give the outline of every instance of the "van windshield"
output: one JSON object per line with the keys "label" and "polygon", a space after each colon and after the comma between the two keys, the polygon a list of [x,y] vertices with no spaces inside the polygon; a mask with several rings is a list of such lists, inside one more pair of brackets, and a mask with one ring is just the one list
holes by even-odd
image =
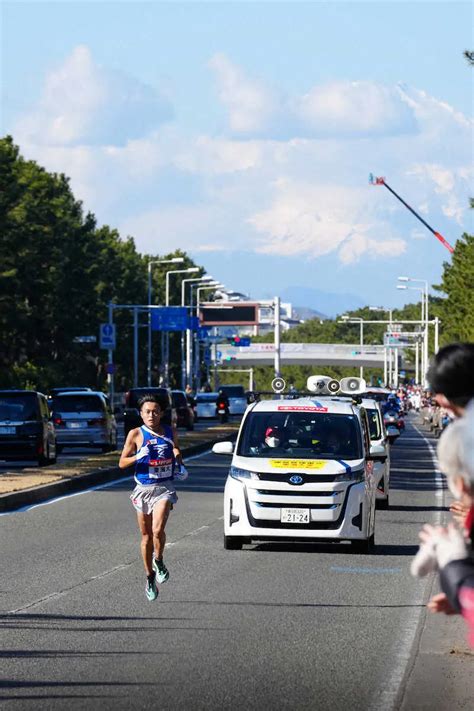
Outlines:
{"label": "van windshield", "polygon": [[38,416],[37,397],[34,392],[30,393],[11,393],[7,394],[3,393],[0,394],[0,421],[17,421],[36,420]]}
{"label": "van windshield", "polygon": [[246,419],[237,454],[246,457],[271,458],[292,457],[304,459],[338,459],[350,460],[361,459],[363,455],[359,423],[355,415],[300,412],[283,413],[272,411],[270,412],[253,412]]}
{"label": "van windshield", "polygon": [[87,412],[102,413],[104,409],[104,404],[101,398],[97,396],[79,395],[59,396],[53,399],[53,410],[62,413],[76,413]]}

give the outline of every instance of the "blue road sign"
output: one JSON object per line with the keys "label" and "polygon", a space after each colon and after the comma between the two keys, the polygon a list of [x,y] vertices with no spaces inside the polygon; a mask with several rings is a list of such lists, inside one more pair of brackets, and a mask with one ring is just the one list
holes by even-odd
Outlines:
{"label": "blue road sign", "polygon": [[152,330],[157,331],[183,331],[190,327],[188,313],[188,309],[185,307],[161,307],[151,310],[151,322]]}
{"label": "blue road sign", "polygon": [[111,350],[115,349],[116,343],[116,332],[115,325],[110,323],[104,323],[100,325],[100,349],[106,349]]}

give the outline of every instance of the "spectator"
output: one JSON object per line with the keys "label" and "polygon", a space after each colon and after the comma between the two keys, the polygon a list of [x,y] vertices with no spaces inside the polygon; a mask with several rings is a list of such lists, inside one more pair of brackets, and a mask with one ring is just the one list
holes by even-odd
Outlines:
{"label": "spectator", "polygon": [[435,355],[427,374],[427,378],[435,395],[435,399],[440,406],[449,409],[458,417],[462,416],[468,403],[474,396],[474,343],[458,343],[445,346]]}

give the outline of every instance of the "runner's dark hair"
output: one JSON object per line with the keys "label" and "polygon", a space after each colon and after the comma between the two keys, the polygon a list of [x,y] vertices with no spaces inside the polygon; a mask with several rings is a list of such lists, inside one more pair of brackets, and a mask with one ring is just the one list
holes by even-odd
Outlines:
{"label": "runner's dark hair", "polygon": [[149,394],[145,394],[139,398],[138,403],[139,410],[141,410],[144,404],[148,402],[151,402],[158,405],[163,413],[167,409],[168,405],[167,400],[165,396],[161,396],[150,393]]}
{"label": "runner's dark hair", "polygon": [[460,407],[465,407],[474,395],[474,343],[455,343],[442,347],[434,357],[427,374],[427,379],[432,389],[435,393],[444,395],[450,402]]}

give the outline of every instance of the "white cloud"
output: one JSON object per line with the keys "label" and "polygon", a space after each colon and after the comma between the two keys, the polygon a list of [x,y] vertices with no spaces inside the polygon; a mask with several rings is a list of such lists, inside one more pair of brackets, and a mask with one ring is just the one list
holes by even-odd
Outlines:
{"label": "white cloud", "polygon": [[[167,113],[154,93],[148,109],[156,98],[159,108],[148,112],[146,122],[136,122],[137,108],[148,95],[139,81],[129,78],[124,82],[110,71],[95,64],[87,48],[76,48],[61,68],[47,78],[41,103],[21,122],[22,133],[14,132],[26,157],[36,159],[48,169],[70,174],[74,193],[103,222],[118,226],[122,234],[133,234],[141,251],[164,251],[180,247],[193,253],[219,251],[285,255],[300,260],[335,255],[345,266],[368,259],[388,260],[408,250],[423,247],[418,233],[402,239],[420,225],[384,188],[367,186],[368,172],[386,176],[388,182],[438,230],[451,221],[445,236],[453,243],[466,218],[472,173],[470,154],[471,126],[468,120],[424,92],[406,87],[386,87],[370,82],[339,82],[313,87],[303,96],[288,99],[260,81],[250,80],[222,54],[210,60],[220,87],[220,96],[228,110],[230,130],[223,135],[196,135],[174,124],[156,127]],[[118,131],[105,119],[116,109],[123,120]],[[121,95],[119,85],[131,88]],[[104,107],[104,95],[111,104]]]}
{"label": "white cloud", "polygon": [[413,108],[400,93],[397,87],[388,87],[369,81],[335,81],[312,87],[305,95],[289,97],[268,87],[261,81],[249,78],[244,71],[223,54],[213,56],[210,66],[216,73],[219,98],[226,108],[231,132],[239,136],[272,138],[278,140],[287,140],[298,137],[332,137],[373,136],[412,133],[418,130]]}
{"label": "white cloud", "polygon": [[96,64],[88,47],[82,45],[76,47],[60,67],[47,76],[39,102],[28,115],[21,118],[16,127],[16,134],[25,141],[49,145],[105,144],[122,144],[128,140],[141,136],[173,115],[169,102],[154,89],[121,72],[104,68]]}
{"label": "white cloud", "polygon": [[312,259],[339,250],[339,259],[346,264],[357,261],[364,255],[389,257],[398,255],[406,249],[406,243],[400,238],[379,239],[375,236],[382,226],[375,214],[368,190],[343,188],[337,186],[309,185],[281,180],[276,185],[277,196],[269,208],[250,217],[248,221],[261,236],[255,248],[257,252],[287,256],[297,256]]}

